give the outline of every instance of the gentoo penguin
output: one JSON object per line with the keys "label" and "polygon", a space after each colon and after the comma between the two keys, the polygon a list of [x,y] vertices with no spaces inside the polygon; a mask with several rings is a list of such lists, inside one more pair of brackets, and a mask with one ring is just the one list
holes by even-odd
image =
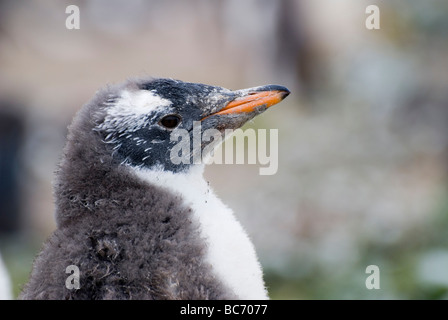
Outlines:
{"label": "gentoo penguin", "polygon": [[234,91],[219,87],[170,79],[152,78],[131,80],[101,90],[78,112],[71,125],[54,187],[57,228],[47,241],[35,260],[29,281],[23,288],[20,299],[268,299],[262,272],[252,243],[231,210],[217,198],[203,177],[204,165],[192,159],[195,154],[205,151],[213,139],[189,144],[187,161],[174,161],[172,151],[181,141],[177,133],[182,132],[191,138],[199,123],[201,132],[212,128],[223,134],[226,129],[236,129],[288,95],[289,91],[285,87],[272,85]]}
{"label": "gentoo penguin", "polygon": [[8,273],[6,268],[2,260],[2,256],[0,254],[0,300],[8,300],[12,299],[12,294],[11,285]]}

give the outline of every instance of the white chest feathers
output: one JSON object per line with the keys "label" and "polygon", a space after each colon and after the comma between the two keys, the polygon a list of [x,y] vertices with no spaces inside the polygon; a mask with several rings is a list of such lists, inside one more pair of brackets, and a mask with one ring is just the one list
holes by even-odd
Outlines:
{"label": "white chest feathers", "polygon": [[210,264],[216,277],[241,299],[268,299],[267,293],[264,284],[262,270],[257,258],[253,245],[245,231],[235,217],[231,209],[224,205],[214,193],[203,177],[203,166],[198,166],[186,174],[175,174],[167,172],[152,170],[136,170],[137,175],[143,180],[181,194],[186,204],[191,207],[195,218],[199,224],[201,235],[207,246],[206,262]]}

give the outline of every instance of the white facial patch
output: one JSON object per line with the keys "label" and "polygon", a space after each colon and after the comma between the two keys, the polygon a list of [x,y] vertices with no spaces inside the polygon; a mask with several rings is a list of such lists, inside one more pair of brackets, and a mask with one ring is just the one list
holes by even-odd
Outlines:
{"label": "white facial patch", "polygon": [[148,118],[151,112],[161,108],[165,108],[170,106],[172,102],[159,96],[154,91],[142,90],[134,91],[124,90],[118,99],[110,103],[106,102],[106,105],[109,105],[104,122],[101,126],[101,129],[118,131],[134,132],[141,128],[149,121],[154,120]]}
{"label": "white facial patch", "polygon": [[262,270],[253,245],[247,234],[234,215],[231,209],[224,205],[220,199],[216,196],[203,176],[203,166],[198,165],[185,173],[174,173],[162,170],[134,169],[136,174],[143,180],[157,186],[165,188],[169,191],[182,195],[186,205],[191,206],[193,213],[193,217],[199,225],[202,239],[206,242],[207,251],[205,259],[206,263],[210,264],[216,277],[241,299],[257,300],[262,299],[268,299],[267,293],[264,284]]}

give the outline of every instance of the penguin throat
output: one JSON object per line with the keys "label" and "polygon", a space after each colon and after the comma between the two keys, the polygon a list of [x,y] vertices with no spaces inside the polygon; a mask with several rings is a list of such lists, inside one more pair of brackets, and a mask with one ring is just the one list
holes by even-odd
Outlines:
{"label": "penguin throat", "polygon": [[198,164],[196,165],[192,165],[182,168],[182,170],[176,171],[167,170],[161,165],[156,165],[149,167],[135,166],[129,165],[130,169],[141,179],[152,184],[168,188],[172,191],[183,193],[187,190],[191,190],[193,185],[197,187],[204,188],[203,184],[206,183],[203,177],[205,166],[204,164]]}

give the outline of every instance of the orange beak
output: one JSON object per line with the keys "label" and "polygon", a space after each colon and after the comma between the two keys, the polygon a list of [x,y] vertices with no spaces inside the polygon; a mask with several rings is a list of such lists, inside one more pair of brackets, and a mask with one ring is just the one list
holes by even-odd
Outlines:
{"label": "orange beak", "polygon": [[285,97],[289,95],[290,91],[284,87],[276,86],[266,86],[264,87],[259,88],[264,90],[257,91],[250,91],[245,95],[238,97],[231,101],[223,108],[219,111],[207,116],[202,119],[203,120],[213,115],[224,115],[233,114],[248,113],[252,112],[261,107],[268,108],[282,101]]}
{"label": "orange beak", "polygon": [[238,98],[234,100],[229,103],[220,111],[215,114],[219,114],[240,113],[246,112],[250,112],[254,111],[257,107],[264,106],[268,108],[278,103],[283,100],[284,96],[284,91],[266,91],[264,92],[255,93],[244,97]]}

